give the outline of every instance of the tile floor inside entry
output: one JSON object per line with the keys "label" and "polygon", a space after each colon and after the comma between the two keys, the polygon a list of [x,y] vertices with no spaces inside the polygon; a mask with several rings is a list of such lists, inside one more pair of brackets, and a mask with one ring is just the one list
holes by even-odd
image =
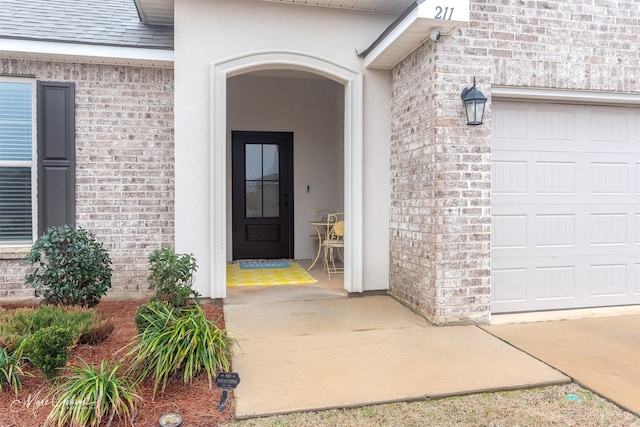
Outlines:
{"label": "tile floor inside entry", "polygon": [[[228,287],[225,300],[225,304],[245,304],[259,302],[269,302],[293,300],[306,300],[336,298],[348,298],[348,294],[344,289],[343,274],[332,274],[330,279],[322,270],[322,265],[317,263],[312,269],[308,271],[318,282],[313,284],[293,285],[262,286],[240,287]],[[305,269],[311,264],[311,260],[295,260]]]}

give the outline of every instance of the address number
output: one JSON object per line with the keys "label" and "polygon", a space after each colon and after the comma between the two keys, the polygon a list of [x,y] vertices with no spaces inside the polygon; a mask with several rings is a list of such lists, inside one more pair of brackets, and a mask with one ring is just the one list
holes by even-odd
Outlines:
{"label": "address number", "polygon": [[434,18],[435,19],[447,20],[451,20],[453,15],[454,9],[453,7],[446,7],[436,6],[435,11],[436,9],[436,14]]}

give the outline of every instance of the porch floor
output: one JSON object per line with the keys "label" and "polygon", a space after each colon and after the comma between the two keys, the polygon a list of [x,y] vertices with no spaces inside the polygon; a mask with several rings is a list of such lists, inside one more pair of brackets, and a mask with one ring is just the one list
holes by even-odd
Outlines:
{"label": "porch floor", "polygon": [[[331,299],[336,298],[347,298],[348,294],[344,288],[343,274],[332,274],[330,279],[323,271],[321,263],[317,263],[314,268],[308,271],[318,282],[313,284],[264,286],[230,287],[227,288],[227,296],[224,301],[225,305],[276,302],[281,301]],[[311,260],[295,260],[299,265],[306,269],[311,264]]]}

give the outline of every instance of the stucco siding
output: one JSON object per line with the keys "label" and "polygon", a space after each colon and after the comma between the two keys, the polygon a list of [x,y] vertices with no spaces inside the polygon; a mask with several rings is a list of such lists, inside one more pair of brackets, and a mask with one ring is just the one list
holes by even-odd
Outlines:
{"label": "stucco siding", "polygon": [[[262,2],[228,1],[185,1],[176,3],[176,37],[175,41],[176,83],[176,243],[179,250],[193,252],[202,260],[202,275],[197,279],[196,288],[206,294],[211,285],[207,278],[213,277],[213,253],[224,245],[227,260],[230,248],[214,236],[213,222],[212,183],[217,172],[212,164],[212,136],[215,132],[212,104],[212,68],[214,64],[259,52],[283,52],[308,58],[317,58],[362,76],[367,93],[390,93],[390,72],[382,78],[364,68],[363,60],[356,53],[368,47],[394,19],[393,15],[327,8],[290,5]],[[364,129],[364,156],[374,162],[365,164],[363,174],[370,178],[356,196],[363,198],[365,217],[362,221],[364,241],[364,272],[371,277],[364,280],[364,289],[386,289],[388,285],[388,241],[389,177],[388,170],[390,123],[390,99],[371,95],[355,108],[372,127],[373,132]],[[230,75],[234,76],[256,70],[244,69]],[[288,68],[288,64],[278,64],[274,69]],[[296,230],[301,235],[308,235],[309,231]],[[226,224],[231,224],[231,218],[226,215]],[[309,105],[313,106],[313,99],[308,99]]]}

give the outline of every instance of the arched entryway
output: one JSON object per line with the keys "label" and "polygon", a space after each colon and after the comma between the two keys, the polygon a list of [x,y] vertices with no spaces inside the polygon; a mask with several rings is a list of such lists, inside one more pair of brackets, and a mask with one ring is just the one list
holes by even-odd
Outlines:
{"label": "arched entryway", "polygon": [[211,140],[210,175],[211,197],[210,201],[211,241],[211,298],[224,298],[226,294],[227,233],[228,222],[227,207],[227,134],[227,83],[229,78],[243,74],[264,70],[292,70],[312,73],[334,81],[344,86],[344,200],[345,221],[349,224],[345,236],[346,246],[344,256],[345,262],[344,287],[349,292],[363,292],[363,286],[363,93],[362,74],[327,60],[299,52],[273,51],[242,55],[211,64],[211,123],[210,136]]}

